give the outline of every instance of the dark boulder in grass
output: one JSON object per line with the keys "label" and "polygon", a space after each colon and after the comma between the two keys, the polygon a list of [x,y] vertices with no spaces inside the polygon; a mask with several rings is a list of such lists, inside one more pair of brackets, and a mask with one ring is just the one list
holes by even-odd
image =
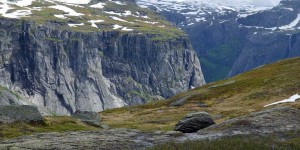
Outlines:
{"label": "dark boulder in grass", "polygon": [[95,112],[85,111],[76,111],[73,115],[73,117],[79,119],[83,122],[90,125],[99,127],[101,126],[100,121],[101,123],[101,119],[99,114]]}
{"label": "dark boulder in grass", "polygon": [[43,123],[44,120],[43,117],[40,112],[39,112],[37,107],[33,106],[23,105],[18,106],[12,105],[13,106],[5,105],[0,105],[0,123],[12,123],[16,122],[35,123]]}
{"label": "dark boulder in grass", "polygon": [[208,113],[204,112],[198,112],[196,113],[191,113],[187,115],[181,120],[177,123],[174,130],[177,131],[179,131],[185,133],[193,133],[198,131],[198,130],[206,128],[214,124],[216,124],[215,123],[212,118]]}

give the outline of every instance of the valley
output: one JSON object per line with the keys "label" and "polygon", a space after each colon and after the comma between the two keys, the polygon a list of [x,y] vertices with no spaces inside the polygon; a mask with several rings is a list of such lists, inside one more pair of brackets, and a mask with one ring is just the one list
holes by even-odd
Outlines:
{"label": "valley", "polygon": [[149,8],[156,11],[166,18],[175,25],[187,33],[192,44],[200,59],[203,72],[207,82],[211,82],[216,81],[237,75],[243,72],[253,69],[262,65],[269,64],[280,60],[299,56],[298,46],[299,22],[299,0],[287,0],[257,1],[253,0],[247,1],[220,1],[216,0],[210,1],[203,0],[203,1],[190,0],[186,1],[167,0],[157,1],[139,0],[138,3],[141,7]]}
{"label": "valley", "polygon": [[103,149],[108,150],[123,149],[172,150],[179,149],[244,150],[263,149],[300,149],[300,92],[300,53],[299,49],[300,13],[300,2],[296,0],[224,0],[106,0],[0,0],[0,150],[18,149]]}

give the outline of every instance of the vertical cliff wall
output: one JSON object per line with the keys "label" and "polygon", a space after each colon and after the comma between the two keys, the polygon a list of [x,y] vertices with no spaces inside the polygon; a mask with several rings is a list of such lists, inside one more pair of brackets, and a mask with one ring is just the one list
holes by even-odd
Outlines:
{"label": "vertical cliff wall", "polygon": [[200,64],[198,59],[190,44],[189,40],[185,37],[179,37],[171,39],[160,39],[151,34],[131,33],[118,31],[86,32],[80,32],[64,29],[60,23],[50,22],[44,25],[38,25],[32,22],[19,20],[7,19],[1,19],[0,22],[0,84],[14,91],[22,96],[25,100],[38,106],[42,110],[48,113],[65,114],[70,114],[78,110],[101,111],[106,109],[130,105],[140,104],[150,101],[169,97],[179,92],[195,87],[203,85],[205,82],[200,68]]}

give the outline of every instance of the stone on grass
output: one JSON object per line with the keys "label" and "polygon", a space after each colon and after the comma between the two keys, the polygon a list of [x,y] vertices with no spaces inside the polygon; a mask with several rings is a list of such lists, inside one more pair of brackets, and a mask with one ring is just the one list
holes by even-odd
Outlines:
{"label": "stone on grass", "polygon": [[73,117],[79,119],[83,122],[90,125],[99,127],[101,126],[100,121],[101,123],[101,119],[99,114],[95,112],[85,111],[76,111],[73,115]]}
{"label": "stone on grass", "polygon": [[206,128],[214,124],[216,124],[215,123],[212,118],[208,113],[204,112],[198,112],[196,113],[191,113],[187,115],[181,120],[177,123],[174,130],[177,131],[179,131],[185,133],[190,133],[197,132],[198,130]]}

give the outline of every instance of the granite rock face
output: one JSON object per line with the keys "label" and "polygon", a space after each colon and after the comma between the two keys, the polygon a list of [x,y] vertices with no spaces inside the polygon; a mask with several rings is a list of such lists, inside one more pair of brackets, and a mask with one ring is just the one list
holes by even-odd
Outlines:
{"label": "granite rock face", "polygon": [[212,118],[208,113],[204,112],[198,112],[196,113],[192,113],[187,115],[181,120],[177,123],[174,130],[177,131],[179,131],[185,133],[193,133],[198,131],[198,130],[206,128],[214,124],[216,124],[215,123]]}
{"label": "granite rock face", "polygon": [[24,105],[20,106],[16,106],[0,105],[0,123],[11,123],[16,122],[35,123],[40,123],[44,120],[41,114],[36,107],[32,106]]}
{"label": "granite rock face", "polygon": [[3,105],[24,105],[27,103],[25,103],[21,100],[20,99],[18,95],[8,90],[7,90],[3,89],[5,90],[0,90],[0,106]]}
{"label": "granite rock face", "polygon": [[125,33],[118,31],[96,32],[79,32],[63,29],[61,23],[51,22],[44,25],[40,25],[27,21],[8,19],[1,19],[0,22],[0,84],[5,87],[19,94],[28,102],[37,106],[45,113],[54,113],[60,115],[71,114],[78,110],[98,112],[107,109],[129,105],[143,104],[150,100],[155,100],[169,97],[179,92],[202,85],[205,83],[201,70],[199,61],[189,41],[186,37],[180,37],[163,41],[154,40],[151,34]]}

